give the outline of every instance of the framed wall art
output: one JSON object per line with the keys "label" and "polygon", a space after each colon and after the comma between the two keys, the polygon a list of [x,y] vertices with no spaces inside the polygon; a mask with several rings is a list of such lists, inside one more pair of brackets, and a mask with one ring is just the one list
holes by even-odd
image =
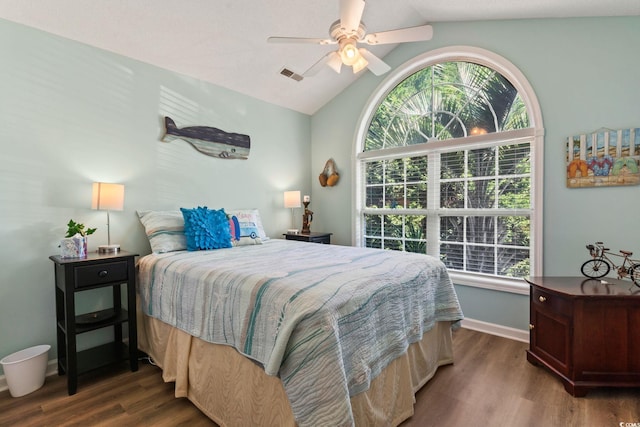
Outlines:
{"label": "framed wall art", "polygon": [[605,186],[617,186],[636,185],[640,184],[639,162],[640,158],[640,127],[620,130],[600,129],[592,133],[572,136],[567,139],[566,168],[567,172],[566,183],[568,188],[579,188]]}

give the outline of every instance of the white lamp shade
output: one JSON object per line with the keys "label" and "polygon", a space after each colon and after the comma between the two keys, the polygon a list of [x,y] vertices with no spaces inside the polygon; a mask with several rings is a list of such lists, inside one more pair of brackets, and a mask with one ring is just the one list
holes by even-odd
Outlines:
{"label": "white lamp shade", "polygon": [[297,208],[301,207],[301,202],[300,198],[301,192],[299,191],[285,191],[284,194],[284,207],[287,208]]}
{"label": "white lamp shade", "polygon": [[92,209],[122,211],[124,204],[124,185],[120,184],[102,183],[93,183],[92,202]]}

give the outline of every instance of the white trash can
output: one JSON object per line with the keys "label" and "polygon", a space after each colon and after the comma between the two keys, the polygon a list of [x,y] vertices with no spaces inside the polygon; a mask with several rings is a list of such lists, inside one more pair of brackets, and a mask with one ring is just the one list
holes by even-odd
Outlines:
{"label": "white trash can", "polygon": [[38,345],[11,354],[0,360],[0,364],[2,365],[11,396],[14,397],[20,397],[30,393],[40,388],[44,383],[48,360],[48,352],[51,346],[49,345]]}

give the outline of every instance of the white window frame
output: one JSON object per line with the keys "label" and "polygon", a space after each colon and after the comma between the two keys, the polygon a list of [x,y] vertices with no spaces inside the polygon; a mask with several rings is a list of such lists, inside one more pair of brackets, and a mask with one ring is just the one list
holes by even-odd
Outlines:
{"label": "white window frame", "polygon": [[[530,248],[531,252],[530,275],[535,276],[542,276],[543,218],[543,188],[544,130],[540,106],[534,91],[523,73],[508,60],[490,51],[470,46],[452,46],[427,52],[406,62],[389,74],[368,99],[360,116],[354,139],[352,162],[354,177],[352,200],[353,235],[351,243],[355,246],[363,246],[363,209],[366,189],[364,164],[363,160],[375,158],[378,154],[369,154],[363,150],[369,126],[379,104],[398,84],[411,75],[423,69],[438,63],[457,61],[473,62],[493,69],[509,80],[518,92],[527,109],[530,123],[530,128],[513,131],[487,134],[473,137],[473,142],[480,145],[502,140],[506,137],[531,141],[531,183],[532,189],[531,212],[531,237]],[[521,279],[491,276],[466,272],[450,271],[454,283],[464,285],[528,295],[530,287]],[[407,146],[387,149],[389,154],[409,156],[422,153],[420,146]],[[446,144],[446,141],[429,142],[430,149],[437,148],[432,144]]]}

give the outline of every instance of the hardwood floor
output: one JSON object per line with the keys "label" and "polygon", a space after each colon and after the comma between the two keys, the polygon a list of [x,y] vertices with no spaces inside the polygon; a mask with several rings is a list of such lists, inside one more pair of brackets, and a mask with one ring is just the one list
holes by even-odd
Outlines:
{"label": "hardwood floor", "polygon": [[[640,389],[594,389],[585,398],[574,398],[564,391],[562,384],[544,369],[527,363],[525,355],[527,344],[469,330],[462,329],[454,333],[454,353],[456,361],[454,365],[441,367],[434,378],[417,393],[414,417],[404,422],[401,427],[532,426],[618,427],[623,423],[640,423]],[[216,426],[187,400],[174,398],[173,383],[164,383],[159,369],[143,362],[138,372],[129,372],[126,365],[79,377],[78,394],[67,396],[65,377],[52,376],[47,378],[44,387],[22,398],[11,398],[8,391],[0,393],[0,426],[103,426],[112,427],[147,426]]]}
{"label": "hardwood floor", "polygon": [[640,423],[640,388],[605,388],[591,390],[584,398],[574,398],[565,391],[561,382],[542,367],[537,367],[527,362],[525,354],[529,344],[463,329],[454,333],[454,365],[442,367],[431,381],[416,394],[415,416],[405,422],[402,427],[456,426],[534,427],[597,427],[618,426],[622,423]]}

